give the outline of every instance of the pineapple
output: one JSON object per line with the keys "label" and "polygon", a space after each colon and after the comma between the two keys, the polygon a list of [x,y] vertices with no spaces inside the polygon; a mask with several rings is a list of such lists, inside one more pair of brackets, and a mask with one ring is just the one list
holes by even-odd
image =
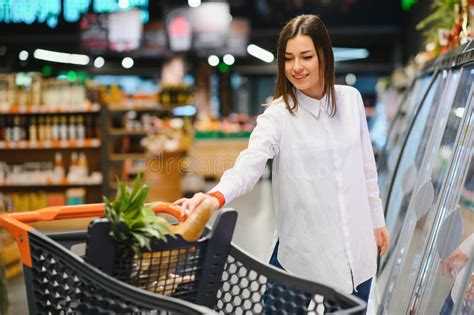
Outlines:
{"label": "pineapple", "polygon": [[134,183],[132,190],[129,190],[124,183],[117,179],[118,185],[117,195],[115,201],[111,202],[104,195],[105,211],[105,217],[111,222],[111,232],[110,234],[115,241],[118,247],[125,251],[132,251],[136,254],[140,252],[140,249],[144,247],[150,250],[150,244],[152,239],[158,239],[166,241],[168,235],[174,236],[170,229],[171,226],[166,219],[156,216],[150,205],[145,207],[145,202],[150,188],[149,185],[142,183],[141,176],[138,176]]}
{"label": "pineapple", "polygon": [[[128,189],[124,183],[118,180],[118,189],[116,199],[112,203],[104,196],[105,208],[105,216],[111,223],[111,236],[114,240],[119,250],[120,255],[119,264],[131,273],[127,275],[120,275],[119,279],[150,291],[172,296],[180,284],[184,284],[195,280],[194,274],[188,275],[175,274],[178,262],[188,258],[179,249],[162,251],[159,255],[154,255],[151,251],[151,239],[157,239],[166,241],[168,236],[175,237],[175,234],[180,234],[184,240],[191,242],[196,241],[201,235],[212,213],[212,205],[207,201],[202,203],[183,223],[173,226],[165,219],[155,215],[151,205],[145,206],[145,202],[149,191],[149,186],[143,183],[139,175],[134,183],[132,191]],[[156,202],[155,206],[167,206],[163,203]],[[146,248],[150,251],[141,253],[141,248]],[[140,266],[133,262],[141,261]],[[162,273],[164,267],[166,274]]]}

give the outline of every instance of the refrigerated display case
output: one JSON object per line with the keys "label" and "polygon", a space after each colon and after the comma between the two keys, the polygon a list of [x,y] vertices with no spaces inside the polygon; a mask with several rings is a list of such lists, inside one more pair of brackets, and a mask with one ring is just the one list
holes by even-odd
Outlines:
{"label": "refrigerated display case", "polygon": [[[474,226],[474,161],[473,150],[474,140],[471,129],[470,134],[465,135],[471,138],[463,140],[463,144],[459,151],[459,162],[452,169],[448,185],[451,193],[444,196],[440,219],[433,228],[433,232],[430,241],[431,249],[428,253],[416,281],[416,289],[410,302],[410,308],[420,314],[469,314],[468,309],[472,312],[473,284]],[[472,113],[467,127],[472,129],[474,123]]]}
{"label": "refrigerated display case", "polygon": [[[423,156],[427,148],[427,143],[434,126],[438,127],[443,125],[442,121],[436,121],[436,119],[443,120],[443,117],[436,117],[441,104],[446,104],[452,102],[452,97],[445,92],[453,86],[453,84],[459,80],[459,72],[449,73],[444,69],[435,79],[421,105],[405,143],[398,164],[397,171],[394,175],[390,191],[387,196],[387,200],[385,203],[387,226],[389,230],[393,244],[398,243],[401,230],[413,192],[416,179],[421,166]],[[381,278],[385,280],[393,265],[395,260],[394,250],[396,246],[392,246],[388,253],[380,261]]]}
{"label": "refrigerated display case", "polygon": [[396,115],[389,128],[387,140],[381,154],[378,159],[377,164],[379,179],[379,184],[382,196],[387,196],[390,186],[390,178],[392,177],[396,162],[396,159],[400,152],[400,145],[408,130],[409,122],[412,121],[415,115],[415,109],[419,107],[421,102],[424,98],[428,89],[436,77],[432,72],[419,78],[416,78],[410,85],[401,101]]}
{"label": "refrigerated display case", "polygon": [[[469,237],[469,231],[473,234],[474,194],[469,192],[462,194],[462,202],[459,191],[466,185],[472,187],[472,171],[468,172],[469,164],[465,161],[472,156],[473,120],[472,116],[474,83],[474,51],[469,44],[464,47],[464,51],[456,55],[444,56],[430,65],[429,71],[434,78],[418,108],[413,108],[413,121],[407,128],[406,137],[402,137],[394,147],[400,147],[387,196],[384,202],[386,206],[386,222],[391,234],[391,247],[388,253],[380,262],[376,285],[376,289],[381,298],[379,302],[379,314],[388,314],[417,313],[424,314],[439,313],[447,302],[450,307],[445,314],[450,314],[455,310],[472,310],[472,292],[454,294],[452,281],[457,281],[456,292],[472,290],[472,275],[467,271],[459,274],[459,281],[437,273],[446,270],[446,262],[461,242]],[[472,259],[467,255],[463,262],[465,270],[472,270]],[[464,212],[456,208],[455,204],[463,204],[465,208]],[[431,299],[436,295],[437,304]],[[461,302],[463,297],[470,300]],[[457,186],[452,183],[458,181]]]}

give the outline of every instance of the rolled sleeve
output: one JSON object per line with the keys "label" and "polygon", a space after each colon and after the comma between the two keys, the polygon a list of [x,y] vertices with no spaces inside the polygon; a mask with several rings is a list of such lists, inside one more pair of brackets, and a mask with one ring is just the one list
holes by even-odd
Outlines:
{"label": "rolled sleeve", "polygon": [[363,160],[363,165],[368,196],[368,200],[370,209],[373,229],[385,226],[385,219],[382,204],[379,193],[377,170],[368,127],[364,108],[362,98],[359,92],[357,94],[360,116],[360,123],[361,137]]}
{"label": "rolled sleeve", "polygon": [[474,247],[474,233],[472,233],[459,245],[459,249],[468,257],[470,257],[473,255]]}

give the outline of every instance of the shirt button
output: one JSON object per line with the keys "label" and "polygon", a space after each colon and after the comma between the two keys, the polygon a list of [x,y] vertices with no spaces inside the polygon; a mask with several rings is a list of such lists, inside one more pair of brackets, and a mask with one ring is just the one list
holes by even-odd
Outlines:
{"label": "shirt button", "polygon": [[326,169],[322,169],[320,172],[322,176],[328,175],[327,174],[327,170]]}

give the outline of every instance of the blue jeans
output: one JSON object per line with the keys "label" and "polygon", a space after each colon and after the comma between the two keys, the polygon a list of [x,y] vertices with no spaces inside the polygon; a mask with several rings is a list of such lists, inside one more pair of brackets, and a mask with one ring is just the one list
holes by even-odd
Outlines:
{"label": "blue jeans", "polygon": [[454,307],[454,303],[451,297],[451,291],[450,291],[444,302],[444,303],[440,312],[440,315],[451,315]]}
{"label": "blue jeans", "polygon": [[[360,284],[356,287],[356,291],[355,291],[351,294],[363,300],[367,303],[369,298],[371,288],[372,278],[371,278],[366,281]],[[269,264],[276,267],[284,270],[284,269],[279,262],[277,258],[279,242],[277,242],[272,254]]]}

